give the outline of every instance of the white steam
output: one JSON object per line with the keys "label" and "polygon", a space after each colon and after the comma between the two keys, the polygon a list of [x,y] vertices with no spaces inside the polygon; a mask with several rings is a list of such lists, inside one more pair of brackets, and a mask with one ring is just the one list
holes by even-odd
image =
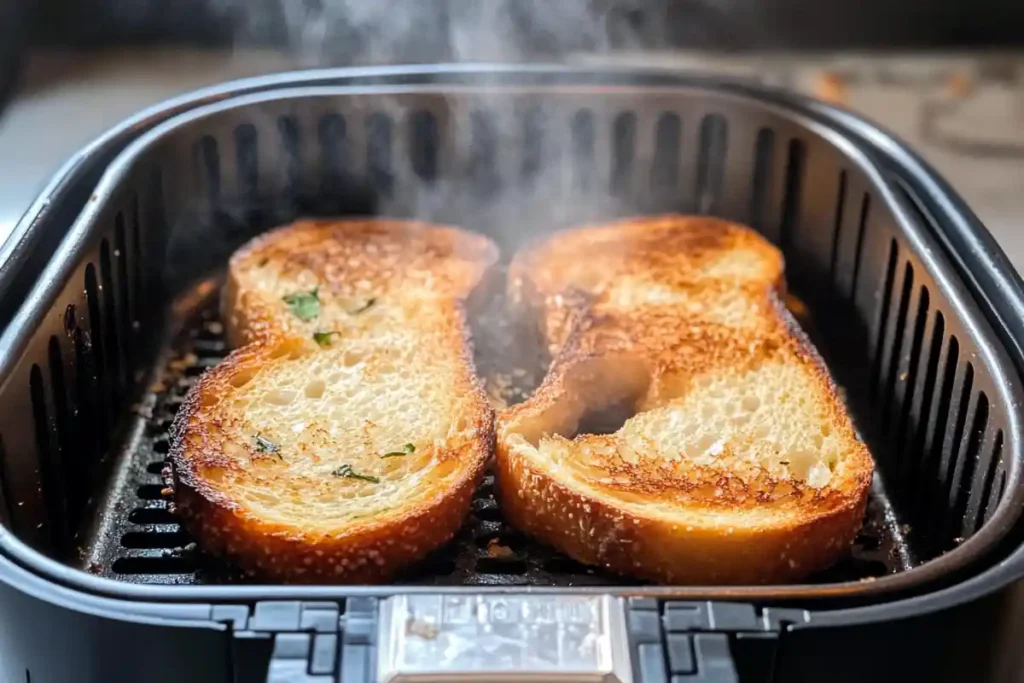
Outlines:
{"label": "white steam", "polygon": [[614,44],[624,47],[657,47],[660,9],[646,10],[646,28],[641,32],[634,24],[644,5],[648,8],[662,4],[634,0],[398,0],[213,0],[214,7],[235,26],[236,41],[243,44],[253,37],[276,34],[305,65],[384,64],[419,62],[510,61],[514,62],[554,58],[572,52],[603,53]]}

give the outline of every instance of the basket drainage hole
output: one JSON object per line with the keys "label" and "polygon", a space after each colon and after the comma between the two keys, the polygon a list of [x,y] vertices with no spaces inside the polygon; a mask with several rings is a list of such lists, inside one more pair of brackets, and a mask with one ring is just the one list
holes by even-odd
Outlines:
{"label": "basket drainage hole", "polygon": [[119,574],[139,575],[150,574],[185,574],[194,573],[197,568],[195,561],[189,558],[173,556],[165,556],[161,557],[141,557],[119,558],[112,564],[112,572]]}
{"label": "basket drainage hole", "polygon": [[456,563],[449,557],[441,556],[435,557],[429,556],[418,563],[410,567],[407,574],[410,577],[430,576],[431,577],[451,575],[457,571]]}
{"label": "basket drainage hole", "polygon": [[155,532],[127,532],[121,538],[122,547],[133,549],[176,549],[188,545],[192,540],[188,533],[182,530],[165,533]]}
{"label": "basket drainage hole", "polygon": [[165,488],[162,484],[146,484],[139,486],[136,493],[139,498],[145,500],[163,500],[164,498],[163,492]]}
{"label": "basket drainage hole", "polygon": [[156,453],[163,454],[167,454],[170,449],[170,444],[167,438],[161,438],[153,441],[153,449]]}
{"label": "basket drainage hole", "polygon": [[487,550],[493,546],[507,548],[513,550],[520,548],[526,543],[526,538],[513,532],[502,531],[498,533],[481,533],[474,538],[474,543],[480,548]]}
{"label": "basket drainage hole", "polygon": [[477,573],[488,574],[524,574],[527,570],[527,562],[518,559],[510,558],[485,557],[478,559],[476,566]]}
{"label": "basket drainage hole", "polygon": [[495,505],[490,505],[485,507],[481,507],[475,511],[475,516],[479,519],[485,521],[498,522],[503,520],[499,508]]}
{"label": "basket drainage hole", "polygon": [[883,562],[875,560],[870,560],[854,558],[850,564],[857,575],[861,577],[879,577],[887,575],[889,572],[887,565]]}
{"label": "basket drainage hole", "polygon": [[856,536],[855,543],[857,547],[867,551],[871,551],[878,550],[881,544],[881,539],[876,535],[868,533],[861,533]]}
{"label": "basket drainage hole", "polygon": [[127,520],[131,523],[141,525],[166,524],[176,524],[177,520],[171,512],[164,508],[140,508],[133,510],[129,515]]}
{"label": "basket drainage hole", "polygon": [[585,565],[570,558],[566,557],[554,557],[544,562],[543,567],[545,571],[554,574],[587,574],[592,569]]}
{"label": "basket drainage hole", "polygon": [[165,466],[166,466],[166,461],[162,460],[150,462],[146,467],[146,471],[151,474],[157,475],[161,475]]}

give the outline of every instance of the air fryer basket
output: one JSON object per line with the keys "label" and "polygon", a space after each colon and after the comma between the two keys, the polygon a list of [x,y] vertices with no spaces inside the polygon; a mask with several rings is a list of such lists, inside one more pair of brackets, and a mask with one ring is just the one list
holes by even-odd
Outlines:
{"label": "air fryer basket", "polygon": [[[793,111],[751,97],[707,87],[502,86],[498,82],[482,87],[397,86],[293,89],[236,98],[176,117],[131,146],[110,169],[6,334],[0,352],[0,521],[33,549],[105,578],[148,584],[218,584],[238,580],[232,571],[203,556],[165,510],[159,475],[172,413],[195,376],[224,353],[215,314],[217,279],[231,251],[254,234],[298,216],[380,213],[449,222],[491,234],[508,254],[524,241],[562,226],[642,213],[669,211],[709,213],[751,224],[784,250],[790,287],[807,305],[812,334],[845,392],[857,424],[879,464],[865,528],[849,562],[801,586],[671,589],[680,596],[857,597],[951,581],[979,565],[1016,522],[1022,505],[1019,391],[1015,371],[992,330],[933,241],[869,157],[845,136]],[[635,582],[596,573],[521,538],[504,526],[485,481],[466,527],[454,543],[411,571],[402,582],[435,585],[635,586]],[[242,584],[234,595],[260,595],[261,588]],[[492,539],[513,552],[488,552]],[[173,585],[146,594],[173,596]]]}

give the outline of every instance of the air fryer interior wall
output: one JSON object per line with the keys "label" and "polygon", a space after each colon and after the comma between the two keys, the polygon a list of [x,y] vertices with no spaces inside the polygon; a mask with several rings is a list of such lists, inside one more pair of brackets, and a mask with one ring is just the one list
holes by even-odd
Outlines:
{"label": "air fryer interior wall", "polygon": [[[924,233],[911,223],[882,179],[847,141],[805,120],[752,99],[702,89],[580,88],[486,88],[313,89],[242,98],[172,122],[127,153],[86,211],[50,272],[52,291],[25,352],[0,370],[0,519],[33,547],[91,572],[124,580],[173,584],[237,579],[200,556],[163,508],[158,477],[170,415],[196,373],[225,351],[210,313],[218,274],[232,250],[264,229],[303,215],[379,214],[455,223],[494,236],[507,255],[524,242],[563,226],[643,213],[671,211],[714,214],[752,225],[784,250],[790,287],[808,305],[811,332],[842,388],[879,466],[868,523],[850,564],[789,592],[812,597],[817,589],[858,594],[922,586],[980,559],[1016,519],[1020,452],[1008,364],[984,322],[961,305],[964,290]],[[488,499],[488,481],[478,496],[471,519],[455,545],[404,579],[416,583],[609,585],[623,580],[594,573],[514,536]],[[495,538],[513,554],[498,559],[490,548]]]}

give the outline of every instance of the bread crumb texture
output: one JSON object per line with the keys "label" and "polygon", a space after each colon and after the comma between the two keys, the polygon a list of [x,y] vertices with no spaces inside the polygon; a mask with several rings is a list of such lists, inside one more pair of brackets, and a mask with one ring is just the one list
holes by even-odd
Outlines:
{"label": "bread crumb texture", "polygon": [[496,247],[485,237],[446,227],[400,220],[299,221],[255,239],[232,257],[221,305],[226,334],[235,351],[201,378],[178,413],[170,457],[176,510],[204,550],[225,555],[258,578],[295,582],[380,582],[451,538],[460,526],[494,440],[494,416],[474,373],[465,307],[466,298],[497,258]]}
{"label": "bread crumb texture", "polygon": [[[533,397],[501,414],[498,431],[498,474],[501,505],[513,523],[579,560],[626,574],[669,583],[743,584],[794,581],[829,565],[847,551],[862,521],[873,468],[872,458],[856,433],[823,362],[783,304],[785,293],[782,254],[749,228],[706,217],[661,216],[562,232],[518,254],[510,267],[509,296],[521,316],[537,324],[554,358],[548,376]],[[594,414],[610,412],[621,416],[606,432],[587,433]]]}

